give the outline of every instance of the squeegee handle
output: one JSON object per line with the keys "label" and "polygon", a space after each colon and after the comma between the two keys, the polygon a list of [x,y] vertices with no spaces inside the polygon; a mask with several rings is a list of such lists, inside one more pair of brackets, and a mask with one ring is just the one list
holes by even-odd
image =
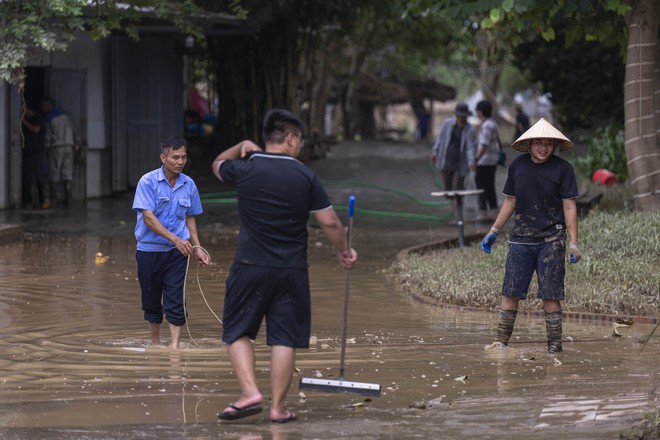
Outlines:
{"label": "squeegee handle", "polygon": [[[347,335],[348,307],[349,289],[349,275],[350,271],[346,269],[344,272],[344,298],[343,311],[342,328],[339,377],[344,378],[345,362],[346,341]],[[348,216],[349,218],[348,224],[347,237],[347,246],[349,257],[351,253],[352,232],[355,200],[355,196],[349,196]]]}

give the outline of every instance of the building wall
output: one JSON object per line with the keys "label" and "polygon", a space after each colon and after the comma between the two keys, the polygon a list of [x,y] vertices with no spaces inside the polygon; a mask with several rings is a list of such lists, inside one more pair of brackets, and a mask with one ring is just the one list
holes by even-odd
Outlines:
{"label": "building wall", "polygon": [[49,55],[49,68],[68,69],[86,72],[86,105],[85,114],[80,117],[80,129],[84,137],[87,149],[86,164],[86,198],[92,198],[110,195],[112,191],[111,184],[111,169],[104,169],[110,162],[112,142],[110,127],[110,94],[108,89],[110,84],[109,53],[110,44],[108,40],[93,41],[87,33],[79,33],[75,41],[71,44],[66,52],[57,52]]}
{"label": "building wall", "polygon": [[[126,37],[113,37],[94,42],[87,33],[79,33],[66,52],[39,52],[28,62],[29,67],[42,68],[46,71],[44,90],[49,94],[58,89],[58,80],[74,77],[84,90],[77,90],[85,103],[72,112],[62,106],[63,111],[81,114],[72,114],[87,150],[85,161],[75,168],[81,179],[73,181],[84,187],[76,193],[82,198],[94,198],[132,189],[142,173],[159,165],[158,142],[169,135],[183,135],[183,70],[182,54],[178,47],[179,36],[171,34],[143,37],[138,43]],[[18,116],[21,104],[16,88],[6,83],[0,83],[0,209],[18,206],[21,200],[20,176],[21,162],[20,137]],[[77,82],[72,80],[62,89],[68,93]]]}
{"label": "building wall", "polygon": [[8,113],[9,105],[8,95],[10,88],[8,84],[4,82],[0,82],[0,208],[6,208],[9,204],[8,194],[9,192],[9,160],[10,142],[9,138]]}

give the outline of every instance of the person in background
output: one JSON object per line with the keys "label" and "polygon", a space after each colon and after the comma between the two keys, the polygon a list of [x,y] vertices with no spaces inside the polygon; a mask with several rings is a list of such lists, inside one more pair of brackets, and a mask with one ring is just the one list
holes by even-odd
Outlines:
{"label": "person in background", "polygon": [[51,206],[49,190],[49,173],[48,162],[46,156],[45,142],[46,126],[45,121],[42,115],[28,107],[23,108],[21,120],[21,126],[24,142],[22,152],[22,174],[24,198],[28,200],[28,208],[34,208],[49,209]]}
{"label": "person in background", "polygon": [[240,230],[237,251],[227,280],[223,316],[223,340],[227,345],[228,354],[240,386],[240,397],[217,415],[221,420],[234,420],[261,413],[263,396],[256,382],[254,349],[250,340],[256,339],[263,317],[266,321],[266,342],[271,348],[271,401],[269,418],[272,423],[285,423],[297,419],[296,414],[286,409],[285,400],[293,377],[296,349],[308,348],[311,331],[311,307],[307,255],[308,238],[307,225],[311,213],[336,251],[337,260],[344,269],[351,269],[357,260],[357,253],[349,248],[343,226],[318,178],[314,172],[296,159],[304,144],[304,125],[297,116],[286,110],[275,109],[268,111],[263,124],[264,151],[248,139],[220,153],[213,162],[212,171],[218,179],[236,188],[240,221]]}
{"label": "person in background", "polygon": [[520,95],[516,95],[514,99],[514,105],[516,112],[516,124],[514,136],[513,141],[517,139],[525,132],[529,129],[530,123],[528,115],[524,112],[523,105],[523,99]]}
{"label": "person in background", "polygon": [[50,172],[51,203],[54,205],[59,202],[61,192],[66,206],[70,205],[72,198],[72,189],[74,154],[81,146],[75,129],[69,115],[55,107],[54,101],[50,98],[44,98],[41,102],[41,109],[45,116],[47,124],[47,129],[45,141]]}
{"label": "person in background", "polygon": [[188,256],[195,255],[200,266],[208,264],[209,256],[200,245],[195,217],[203,212],[198,190],[193,180],[182,172],[187,162],[187,144],[184,138],[171,137],[161,142],[160,151],[161,167],[142,176],[137,185],[132,209],[137,213],[135,232],[137,243],[137,250],[136,254],[138,277],[141,289],[141,299],[144,318],[149,324],[152,344],[160,344],[160,329],[164,313],[169,325],[171,336],[170,348],[178,349],[180,345],[181,329],[186,321],[186,317],[183,290],[188,264]]}
{"label": "person in background", "polygon": [[476,158],[477,165],[476,170],[475,181],[477,189],[483,189],[483,193],[479,194],[478,199],[481,221],[492,221],[496,218],[498,206],[495,188],[495,177],[500,148],[499,129],[497,122],[492,117],[492,104],[487,100],[482,100],[477,104],[476,109],[477,115],[482,121],[479,131]]}
{"label": "person in background", "polygon": [[[464,180],[470,169],[476,169],[475,155],[476,151],[476,133],[474,129],[466,120],[472,113],[465,102],[457,102],[454,115],[443,122],[436,141],[432,148],[431,160],[435,168],[440,172],[445,190],[464,190]],[[452,196],[451,201],[455,223],[457,220],[456,198]]]}
{"label": "person in background", "polygon": [[578,221],[576,203],[578,191],[574,170],[571,164],[553,153],[554,149],[565,150],[572,148],[573,143],[543,118],[511,144],[514,149],[528,153],[520,155],[511,162],[503,192],[506,197],[489,233],[482,240],[482,250],[489,254],[498,234],[511,216],[515,214],[513,229],[510,234],[497,331],[497,339],[489,348],[507,347],[514,328],[519,301],[526,299],[532,276],[536,271],[538,282],[538,298],[542,300],[547,334],[547,351],[552,354],[562,352],[562,309],[561,302],[564,298],[564,288],[566,245],[566,232],[569,236],[568,255],[571,263],[578,263],[581,258],[578,241]]}

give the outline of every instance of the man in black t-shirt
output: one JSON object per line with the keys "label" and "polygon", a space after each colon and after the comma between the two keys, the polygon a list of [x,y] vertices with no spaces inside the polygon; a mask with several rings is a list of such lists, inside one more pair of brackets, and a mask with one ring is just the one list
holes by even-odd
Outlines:
{"label": "man in black t-shirt", "polygon": [[28,107],[24,107],[21,119],[21,126],[24,142],[22,153],[22,164],[23,196],[30,206],[36,209],[37,208],[47,209],[51,207],[49,188],[48,184],[49,180],[49,175],[48,162],[46,156],[45,142],[46,124],[42,115]]}
{"label": "man in black t-shirt", "polygon": [[244,141],[219,154],[213,163],[213,173],[221,180],[236,188],[241,225],[237,250],[227,282],[223,316],[223,340],[227,345],[228,353],[241,388],[241,397],[217,415],[222,420],[235,420],[261,412],[262,395],[257,386],[254,368],[255,356],[251,341],[256,338],[263,318],[266,319],[267,343],[271,348],[271,398],[270,421],[280,423],[296,420],[296,415],[285,408],[285,399],[293,376],[296,348],[308,348],[310,335],[311,313],[307,256],[307,223],[311,212],[331,243],[335,246],[340,265],[345,269],[351,269],[357,260],[357,253],[348,246],[342,223],[336,214],[323,187],[314,172],[296,159],[304,143],[304,126],[298,117],[287,111],[276,109],[267,114],[264,121],[263,135],[266,145],[265,152],[249,140]]}
{"label": "man in black t-shirt", "polygon": [[504,188],[505,200],[491,229],[481,242],[484,252],[489,253],[498,233],[515,212],[514,225],[510,235],[505,274],[503,285],[496,342],[488,347],[507,346],[516,320],[519,300],[525,300],[534,271],[538,279],[538,298],[542,299],[548,340],[548,352],[552,354],[562,352],[562,309],[560,301],[564,299],[564,288],[566,241],[566,230],[570,238],[569,255],[571,263],[576,263],[582,258],[578,245],[578,231],[577,210],[575,200],[578,196],[577,184],[573,168],[569,162],[553,154],[556,149],[566,150],[572,147],[572,142],[545,120],[541,120],[512,143],[512,148],[529,153],[518,156],[509,166],[507,179]]}

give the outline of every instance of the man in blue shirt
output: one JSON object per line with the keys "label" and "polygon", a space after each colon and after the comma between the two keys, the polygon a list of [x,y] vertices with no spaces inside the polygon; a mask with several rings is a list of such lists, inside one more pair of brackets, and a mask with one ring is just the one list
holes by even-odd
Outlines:
{"label": "man in blue shirt", "polygon": [[339,262],[344,269],[352,269],[358,254],[348,246],[342,223],[336,214],[323,187],[314,172],[296,159],[303,145],[304,127],[299,118],[288,111],[276,109],[267,114],[264,121],[263,134],[266,146],[265,153],[253,142],[244,141],[222,152],[213,163],[213,173],[221,180],[234,186],[237,192],[241,226],[237,251],[227,282],[223,316],[223,340],[227,345],[228,353],[241,388],[241,397],[217,416],[224,420],[233,420],[260,413],[263,397],[257,385],[254,368],[255,356],[250,340],[256,339],[263,317],[266,319],[267,343],[271,348],[271,398],[270,421],[277,423],[285,423],[296,419],[296,415],[285,408],[285,399],[293,376],[296,348],[308,348],[311,328],[311,312],[307,256],[308,233],[307,225],[311,212],[329,240],[336,249]]}
{"label": "man in blue shirt", "polygon": [[184,138],[170,137],[160,144],[162,166],[144,175],[138,183],[132,209],[137,212],[137,221],[135,231],[137,242],[136,258],[138,266],[138,277],[142,293],[141,297],[145,320],[149,322],[152,343],[160,345],[160,328],[164,313],[170,327],[171,337],[170,348],[179,348],[182,327],[186,321],[183,293],[188,257],[194,254],[200,265],[208,265],[208,256],[200,245],[195,217],[203,212],[197,188],[192,179],[182,173],[187,161],[187,144]]}

